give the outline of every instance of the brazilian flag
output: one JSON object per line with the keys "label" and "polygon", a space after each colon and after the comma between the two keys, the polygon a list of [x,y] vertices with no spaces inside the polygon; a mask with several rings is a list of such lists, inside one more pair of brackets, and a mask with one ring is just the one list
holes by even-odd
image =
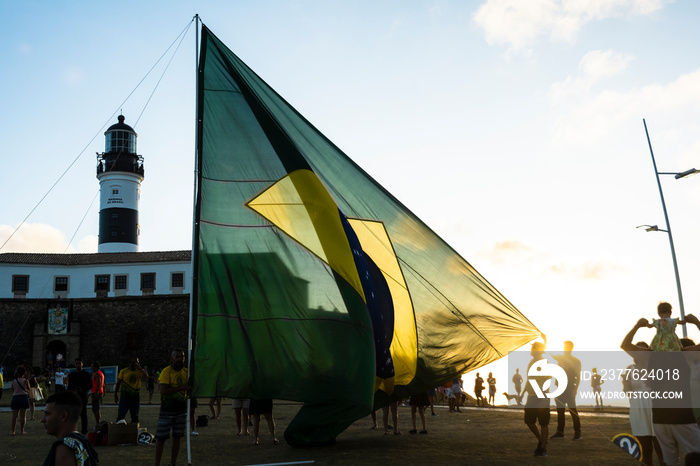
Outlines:
{"label": "brazilian flag", "polygon": [[538,329],[456,252],[323,135],[203,26],[198,79],[198,150],[195,222],[192,379],[194,396],[294,400],[304,404],[284,434],[287,442],[294,446],[331,444],[346,427],[384,404],[435,387],[467,371],[495,360],[541,335]]}

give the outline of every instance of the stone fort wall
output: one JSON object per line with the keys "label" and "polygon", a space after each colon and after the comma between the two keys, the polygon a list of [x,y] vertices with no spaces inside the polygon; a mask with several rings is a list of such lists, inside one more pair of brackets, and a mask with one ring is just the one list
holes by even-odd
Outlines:
{"label": "stone fort wall", "polygon": [[57,300],[0,299],[0,361],[6,368],[6,373],[13,371],[17,364],[32,364],[43,369],[47,366],[49,349],[64,348],[67,365],[72,366],[76,357],[81,357],[88,368],[92,360],[99,360],[103,366],[112,365],[126,366],[134,356],[139,356],[142,366],[158,368],[168,365],[170,352],[174,347],[186,349],[189,323],[189,294],[61,300],[61,307],[69,307],[69,326],[66,335],[51,335],[47,333],[48,308],[56,306]]}

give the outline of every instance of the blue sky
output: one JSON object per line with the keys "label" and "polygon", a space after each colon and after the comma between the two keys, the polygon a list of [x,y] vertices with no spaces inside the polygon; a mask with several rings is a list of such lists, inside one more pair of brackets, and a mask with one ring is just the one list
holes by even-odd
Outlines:
{"label": "blue sky", "polygon": [[[96,251],[98,207],[94,154],[105,150],[103,133],[121,111],[139,134],[138,147],[147,167],[140,204],[141,250],[190,249],[194,150],[194,26],[190,29],[147,106],[169,54],[128,100],[122,103],[197,12],[214,33],[321,131],[454,247],[558,345],[569,338],[581,349],[614,349],[639,317],[653,318],[658,300],[671,301],[678,316],[678,302],[667,234],[638,231],[636,225],[665,223],[642,122],[645,117],[660,171],[679,171],[700,166],[700,58],[696,52],[700,3],[653,0],[605,0],[585,2],[554,0],[412,1],[162,1],[126,2],[0,2],[0,12],[7,20],[0,30],[0,131],[3,169],[0,176],[0,245],[11,234],[71,163],[75,164],[1,251]],[[700,249],[696,248],[700,227],[700,177],[677,180],[662,178],[677,251],[687,312],[700,313]],[[700,332],[691,328],[690,336],[700,341]],[[639,334],[650,341],[651,331]]]}

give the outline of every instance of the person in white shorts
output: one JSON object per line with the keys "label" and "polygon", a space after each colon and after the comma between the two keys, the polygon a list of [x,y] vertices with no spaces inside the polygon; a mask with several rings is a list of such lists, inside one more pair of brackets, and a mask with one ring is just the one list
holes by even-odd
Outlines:
{"label": "person in white shorts", "polygon": [[249,422],[249,409],[250,399],[233,399],[232,403],[236,416],[236,422],[238,429],[237,436],[243,436],[250,435],[248,430]]}

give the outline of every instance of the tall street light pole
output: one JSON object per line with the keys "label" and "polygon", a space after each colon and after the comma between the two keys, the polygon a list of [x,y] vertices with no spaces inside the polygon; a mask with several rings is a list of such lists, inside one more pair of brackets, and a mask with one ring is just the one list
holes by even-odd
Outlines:
{"label": "tall street light pole", "polygon": [[[674,175],[676,179],[682,178],[700,172],[694,168],[681,173],[658,172],[646,123],[643,118],[644,126],[649,147],[654,169],[660,196],[666,224],[666,230],[660,229],[656,226],[642,226],[648,231],[664,231],[668,234],[675,275],[679,302],[681,319],[685,320],[685,312],[680,279],[673,238],[663,193],[659,176],[660,174],[669,175]],[[683,337],[686,338],[688,333],[684,324],[683,329]]]}

